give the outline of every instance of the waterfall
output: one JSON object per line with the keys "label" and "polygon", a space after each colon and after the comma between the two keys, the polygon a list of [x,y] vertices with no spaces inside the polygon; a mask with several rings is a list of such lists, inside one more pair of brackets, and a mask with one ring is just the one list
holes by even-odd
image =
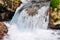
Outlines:
{"label": "waterfall", "polygon": [[[22,4],[17,8],[15,13],[11,21],[7,23],[5,23],[7,26],[9,31],[8,32],[8,37],[6,38],[5,36],[4,40],[58,40],[57,37],[60,37],[55,34],[58,33],[51,30],[44,30],[42,29],[47,29],[48,25],[49,18],[49,14],[46,14],[49,12],[47,10],[49,9],[49,5],[45,6],[47,5],[43,5],[38,8],[37,12],[38,13],[32,16],[28,15],[28,13],[26,9],[28,7],[32,4],[29,3],[27,1],[25,5],[25,3]],[[49,4],[49,3],[50,2],[46,3]],[[29,4],[30,4],[30,5],[29,6]],[[30,30],[31,30],[31,31],[30,32]]]}
{"label": "waterfall", "polygon": [[[33,16],[29,16],[26,10],[26,8],[29,8],[32,5],[31,2],[27,2],[25,5],[24,3],[22,4],[17,9],[14,16],[13,17],[11,21],[10,24],[16,24],[18,28],[19,28],[20,30],[47,29],[48,28],[49,15],[46,16],[47,13],[49,8],[49,2],[48,3],[45,3],[44,7],[42,3],[40,6],[42,7],[39,7],[37,11],[37,14]],[[48,5],[47,4],[48,4]],[[41,5],[42,5],[42,6]],[[47,5],[47,6],[46,6]]]}

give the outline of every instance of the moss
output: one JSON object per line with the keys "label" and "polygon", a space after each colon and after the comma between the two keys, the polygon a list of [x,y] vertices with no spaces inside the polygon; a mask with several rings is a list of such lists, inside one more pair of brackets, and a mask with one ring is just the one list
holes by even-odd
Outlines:
{"label": "moss", "polygon": [[58,7],[57,6],[60,2],[60,0],[52,0],[51,2],[51,6],[54,8]]}

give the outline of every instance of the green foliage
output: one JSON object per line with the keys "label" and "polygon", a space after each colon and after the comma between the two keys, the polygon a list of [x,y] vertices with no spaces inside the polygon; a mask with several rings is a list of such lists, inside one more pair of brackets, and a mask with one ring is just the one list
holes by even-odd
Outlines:
{"label": "green foliage", "polygon": [[59,6],[60,0],[52,0],[51,3],[52,8],[56,8],[57,6],[58,4]]}

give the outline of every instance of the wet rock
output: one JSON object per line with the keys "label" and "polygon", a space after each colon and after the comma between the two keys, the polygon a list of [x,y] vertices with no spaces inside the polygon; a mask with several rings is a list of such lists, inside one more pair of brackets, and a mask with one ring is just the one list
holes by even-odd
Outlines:
{"label": "wet rock", "polygon": [[37,10],[33,8],[29,8],[28,7],[27,12],[30,16],[36,15],[37,14]]}
{"label": "wet rock", "polygon": [[6,25],[2,22],[0,22],[0,40],[2,40],[4,36],[6,36],[8,32],[8,29]]}
{"label": "wet rock", "polygon": [[[25,9],[27,9],[27,13],[31,16],[33,16],[39,13],[37,11],[44,6],[48,6],[49,5],[49,1],[47,0],[31,0],[30,3],[25,6]],[[47,1],[48,1],[48,2],[47,3]],[[28,5],[29,5],[29,6],[28,7]]]}

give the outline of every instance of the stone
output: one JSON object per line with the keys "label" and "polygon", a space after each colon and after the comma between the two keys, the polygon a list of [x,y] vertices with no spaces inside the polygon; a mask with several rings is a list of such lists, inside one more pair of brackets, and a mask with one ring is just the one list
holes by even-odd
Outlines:
{"label": "stone", "polygon": [[[18,7],[19,7],[22,2],[19,0],[0,0],[0,21],[3,20],[13,19],[12,18],[17,8]],[[4,16],[4,14],[5,14],[5,15]]]}
{"label": "stone", "polygon": [[0,22],[0,39],[2,40],[4,36],[6,36],[8,32],[8,29],[6,25],[2,22]]}

